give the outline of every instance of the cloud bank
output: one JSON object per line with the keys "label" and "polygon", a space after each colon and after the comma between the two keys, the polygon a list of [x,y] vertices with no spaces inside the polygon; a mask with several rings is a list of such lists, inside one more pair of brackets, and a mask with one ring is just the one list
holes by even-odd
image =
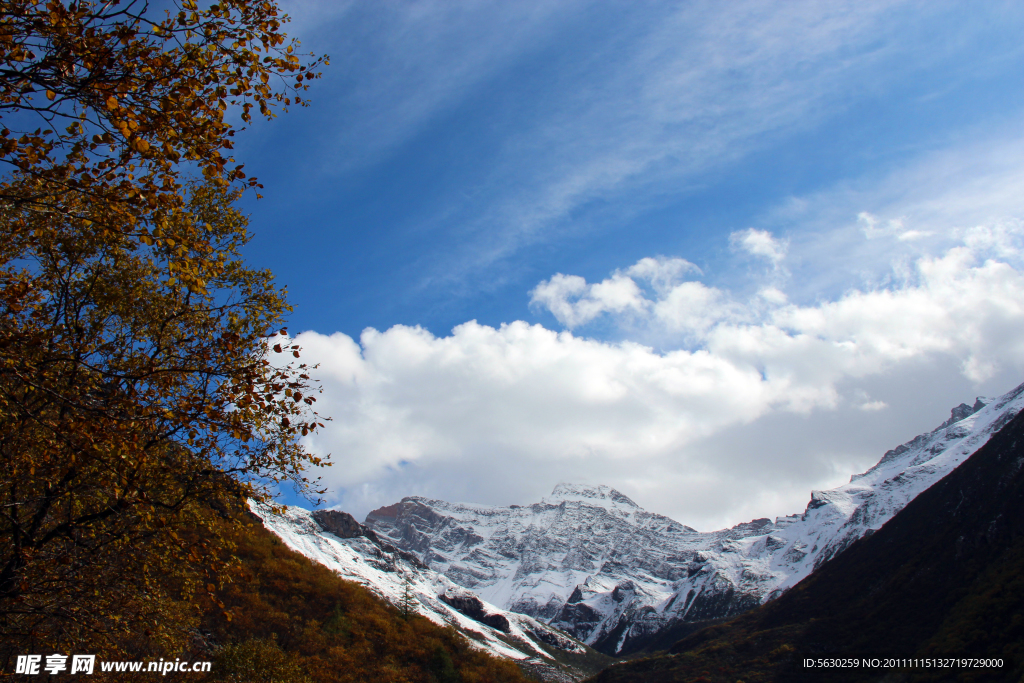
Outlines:
{"label": "cloud bank", "polygon": [[[784,454],[761,446],[772,467],[814,472],[788,479],[788,495],[738,473],[735,456],[710,459],[700,452],[717,439],[776,414],[804,418],[844,409],[877,419],[889,410],[884,399],[863,389],[916,366],[932,372],[936,363],[951,366],[969,383],[1011,388],[1024,370],[1024,271],[1020,264],[1024,225],[1013,221],[968,230],[958,244],[935,256],[920,255],[897,283],[874,289],[852,289],[834,298],[801,305],[790,302],[780,289],[764,288],[746,300],[700,281],[701,271],[682,258],[646,258],[594,284],[574,275],[556,274],[532,290],[533,303],[550,311],[568,329],[605,317],[679,340],[679,347],[663,352],[632,341],[608,342],[520,321],[494,328],[469,321],[441,338],[419,327],[395,326],[385,331],[365,329],[358,342],[346,335],[299,334],[305,356],[319,363],[325,390],[320,409],[335,420],[309,444],[318,452],[332,452],[339,464],[328,475],[338,503],[358,513],[413,493],[480,500],[498,489],[511,502],[530,503],[568,473],[644,493],[686,523],[716,522],[745,509],[743,498],[798,511],[812,484],[838,474],[814,452]],[[783,243],[768,233],[749,231],[736,240],[756,255],[778,262],[784,257]],[[701,492],[729,490],[714,498]],[[672,495],[686,490],[688,501]]]}
{"label": "cloud bank", "polygon": [[[298,338],[326,382],[322,410],[336,419],[310,445],[337,460],[328,477],[334,502],[358,515],[411,494],[503,504],[536,501],[560,480],[613,484],[647,507],[701,528],[800,510],[811,487],[833,485],[875,462],[884,450],[939,423],[951,406],[976,394],[1003,392],[1022,380],[1024,325],[1021,308],[1024,153],[1017,99],[928,124],[924,103],[949,88],[969,99],[1020,60],[1020,7],[996,3],[983,13],[947,3],[845,1],[650,3],[620,11],[596,2],[332,3],[296,1],[286,3],[328,52],[347,55],[329,103],[335,119],[319,127],[321,173],[345,183],[384,168],[388,187],[426,162],[394,195],[416,207],[399,238],[388,233],[376,276],[359,265],[345,285],[322,286],[333,295],[415,271],[422,292],[481,291],[526,272],[533,320],[490,326],[468,321],[446,334],[400,325],[352,336],[305,333]],[[755,186],[742,177],[799,172],[805,154],[815,163],[814,180],[787,184],[751,214],[680,212],[655,240],[641,221],[661,205],[731,183],[723,206]],[[536,272],[527,258],[546,242],[606,265],[584,276],[565,259]],[[634,250],[620,262],[592,259],[607,232],[625,232]],[[388,193],[361,209],[379,229],[378,207],[396,203]],[[850,125],[864,150],[819,142],[845,136]],[[513,320],[520,312],[475,311],[483,320]],[[887,129],[873,114],[896,101]],[[406,236],[412,257],[391,258]],[[721,232],[703,244],[678,236]],[[928,134],[909,135],[908,119]]]}

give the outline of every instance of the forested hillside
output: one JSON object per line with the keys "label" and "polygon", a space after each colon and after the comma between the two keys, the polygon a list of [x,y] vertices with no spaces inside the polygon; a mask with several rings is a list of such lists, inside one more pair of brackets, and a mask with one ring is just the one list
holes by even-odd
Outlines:
{"label": "forested hillside", "polygon": [[340,579],[329,570],[292,551],[258,522],[231,535],[240,564],[231,572],[230,581],[205,602],[193,658],[214,660],[212,681],[342,682],[393,681],[452,683],[516,682],[528,680],[511,660],[494,658],[477,650],[451,628],[441,628],[421,616],[403,613],[354,583]]}

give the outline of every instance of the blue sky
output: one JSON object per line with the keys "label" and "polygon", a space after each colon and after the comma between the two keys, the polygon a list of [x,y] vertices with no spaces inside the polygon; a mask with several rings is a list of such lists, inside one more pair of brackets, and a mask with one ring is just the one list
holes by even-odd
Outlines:
{"label": "blue sky", "polygon": [[309,94],[313,103],[241,134],[236,155],[266,186],[263,200],[246,199],[254,235],[248,258],[273,270],[295,306],[290,329],[324,370],[324,408],[336,419],[310,446],[335,455],[328,502],[358,514],[412,494],[499,504],[532,502],[563,480],[613,485],[649,508],[701,529],[800,510],[814,487],[834,485],[872,464],[888,448],[938,424],[956,403],[1007,390],[1024,380],[1024,312],[1018,302],[1022,271],[1024,153],[1024,11],[1018,3],[870,2],[355,2],[295,0],[282,3],[304,48],[332,58]]}

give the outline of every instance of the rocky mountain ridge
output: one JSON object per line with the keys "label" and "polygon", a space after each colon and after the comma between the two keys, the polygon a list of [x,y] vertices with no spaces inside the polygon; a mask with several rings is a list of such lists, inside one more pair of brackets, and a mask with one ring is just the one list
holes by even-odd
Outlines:
{"label": "rocky mountain ridge", "polygon": [[973,405],[960,404],[939,427],[887,452],[875,466],[839,488],[813,492],[803,513],[772,519],[759,519],[719,531],[702,533],[661,515],[645,511],[624,495],[607,486],[558,485],[548,497],[533,505],[497,507],[410,497],[369,514],[365,524],[383,542],[416,556],[425,566],[488,603],[513,613],[525,614],[564,631],[604,653],[618,655],[636,651],[667,631],[741,613],[781,594],[859,538],[874,532],[919,494],[957,467],[1024,407],[1023,385],[996,399],[978,398]]}

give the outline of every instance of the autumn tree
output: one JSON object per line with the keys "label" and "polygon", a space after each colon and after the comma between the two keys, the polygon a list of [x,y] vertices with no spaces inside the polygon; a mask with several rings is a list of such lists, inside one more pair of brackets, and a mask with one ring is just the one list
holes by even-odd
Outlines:
{"label": "autumn tree", "polygon": [[[219,183],[247,178],[229,154],[235,132],[228,119],[229,112],[244,122],[251,121],[253,110],[270,119],[277,105],[305,104],[299,93],[321,74],[314,69],[325,59],[300,61],[295,42],[287,42],[276,4],[269,0],[220,0],[201,10],[194,0],[169,3],[174,10],[152,11],[148,3],[137,0],[83,1],[0,0],[0,159],[13,173],[0,188],[0,202],[41,210],[68,212],[84,225],[125,232],[132,237],[162,240],[162,221],[183,205],[181,175],[184,163]],[[52,198],[68,191],[96,200],[68,207]],[[196,248],[203,244],[201,232],[187,232],[167,236]],[[94,212],[107,204],[114,207],[110,214]]]}
{"label": "autumn tree", "polygon": [[249,238],[245,218],[233,207],[243,186],[257,186],[227,154],[235,131],[227,117],[274,116],[274,107],[296,104],[321,59],[300,60],[282,32],[283,19],[272,1],[224,0],[202,9],[190,0],[158,13],[141,1],[77,2],[0,0],[0,160],[9,169],[0,182],[0,641],[6,654],[37,646],[182,638],[194,593],[216,588],[203,574],[220,550],[208,523],[211,513],[237,518],[238,502],[248,497],[267,500],[280,484],[290,483],[309,496],[318,491],[306,468],[324,463],[301,448],[301,438],[322,425],[312,407],[318,389],[286,335],[266,336],[281,327],[290,308],[268,272],[247,267],[238,251]]}
{"label": "autumn tree", "polygon": [[5,638],[30,638],[41,633],[60,640],[110,628],[109,615],[154,613],[146,627],[157,631],[165,604],[157,600],[141,606],[142,595],[159,598],[159,586],[148,585],[150,571],[162,577],[189,563],[203,565],[209,538],[192,535],[211,508],[225,510],[240,498],[269,498],[275,483],[290,482],[311,493],[313,485],[303,470],[321,461],[303,451],[297,440],[319,426],[312,410],[316,389],[303,366],[271,361],[278,353],[298,353],[294,347],[265,341],[266,330],[279,324],[288,307],[268,273],[247,268],[237,254],[246,237],[245,220],[229,203],[237,194],[215,186],[196,185],[180,221],[193,223],[219,255],[215,260],[197,261],[197,274],[206,284],[199,290],[165,275],[160,247],[123,248],[115,236],[108,242],[84,241],[60,214],[31,213],[37,227],[34,252],[21,252],[19,261],[32,260],[17,274],[22,306],[5,308],[0,324],[0,562],[0,600]]}

